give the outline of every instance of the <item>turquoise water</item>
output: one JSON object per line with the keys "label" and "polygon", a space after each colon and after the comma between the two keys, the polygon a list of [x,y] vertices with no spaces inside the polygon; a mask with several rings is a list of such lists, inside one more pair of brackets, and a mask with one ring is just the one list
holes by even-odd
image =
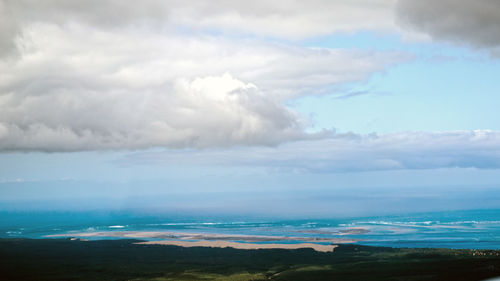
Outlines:
{"label": "turquoise water", "polygon": [[[53,234],[67,234],[83,232],[108,231],[165,231],[172,232],[220,234],[256,235],[277,236],[276,240],[268,242],[284,242],[280,236],[301,237],[356,239],[358,244],[377,246],[404,247],[433,247],[479,249],[500,249],[500,210],[473,210],[467,211],[439,212],[384,216],[349,218],[297,220],[289,219],[245,219],[241,217],[209,217],[199,218],[192,216],[139,214],[130,212],[0,212],[0,237],[5,238],[23,237],[28,238],[40,238]],[[299,243],[299,240],[286,243]]]}

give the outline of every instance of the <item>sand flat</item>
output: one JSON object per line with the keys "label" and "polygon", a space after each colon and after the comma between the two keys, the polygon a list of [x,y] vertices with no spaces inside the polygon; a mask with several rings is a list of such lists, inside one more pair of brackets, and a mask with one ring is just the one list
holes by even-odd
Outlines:
{"label": "sand flat", "polygon": [[170,245],[186,247],[207,247],[224,248],[228,247],[238,249],[294,249],[311,248],[316,251],[323,252],[332,252],[338,245],[326,245],[310,243],[284,244],[285,243],[263,244],[247,243],[224,241],[189,241],[167,240],[163,240],[161,241],[155,241],[139,242],[135,244],[144,244],[149,245],[153,244],[162,245]]}
{"label": "sand flat", "polygon": [[[149,244],[170,245],[186,247],[207,247],[222,248],[229,247],[237,249],[292,249],[311,248],[320,252],[329,252],[333,251],[337,244],[357,242],[356,240],[335,238],[302,237],[290,236],[278,236],[223,234],[191,233],[181,232],[151,231],[97,231],[93,232],[70,233],[47,235],[46,237],[109,237],[116,237],[138,239],[145,239],[152,238],[161,240],[138,242],[136,244]],[[280,241],[294,241],[298,243],[280,243]],[[273,243],[251,243],[253,242],[275,242]],[[328,244],[317,244],[319,243],[330,243]]]}

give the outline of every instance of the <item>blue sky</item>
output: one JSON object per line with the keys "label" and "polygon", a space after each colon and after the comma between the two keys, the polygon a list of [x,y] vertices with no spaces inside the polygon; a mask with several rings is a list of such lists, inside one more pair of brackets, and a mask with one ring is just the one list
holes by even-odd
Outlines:
{"label": "blue sky", "polygon": [[[461,3],[408,0],[346,1],[291,1],[287,6],[261,1],[248,5],[241,1],[217,5],[202,1],[170,5],[166,2],[148,1],[139,10],[131,3],[119,4],[109,0],[100,5],[91,1],[80,7],[58,3],[0,2],[0,124],[0,199],[5,209],[62,208],[141,208],[150,204],[170,210],[220,208],[234,211],[235,206],[224,205],[223,198],[254,198],[241,206],[242,213],[256,211],[250,206],[265,197],[285,199],[276,205],[277,213],[286,213],[297,200],[307,194],[304,206],[333,203],[344,207],[331,209],[332,213],[346,215],[345,206],[350,204],[369,212],[370,208],[379,212],[400,212],[404,206],[416,211],[469,208],[494,208],[499,201],[496,187],[500,185],[500,105],[498,77],[500,70],[500,39],[497,34],[499,5],[486,1]],[[430,191],[434,200],[422,200],[420,191]],[[484,190],[472,203],[465,200],[478,190]],[[374,198],[356,199],[359,189]],[[432,17],[429,8],[442,15],[441,19]],[[467,16],[471,20],[467,22],[449,20]],[[391,193],[401,197],[401,202],[393,203]],[[123,16],[109,17],[108,9]],[[381,201],[386,203],[384,208],[375,208]],[[321,198],[335,198],[336,193],[346,200]],[[321,215],[317,209],[310,215]]]}
{"label": "blue sky", "polygon": [[497,112],[500,102],[495,94],[498,90],[497,76],[500,71],[499,59],[491,58],[484,50],[470,49],[448,43],[434,42],[406,42],[396,36],[364,32],[352,34],[324,37],[305,43],[311,46],[353,48],[372,50],[397,50],[407,52],[413,55],[412,59],[393,66],[380,73],[374,73],[368,80],[352,84],[340,90],[338,94],[362,93],[349,98],[337,99],[336,95],[305,97],[297,102],[296,108],[305,114],[312,114],[317,128],[334,127],[342,131],[351,131],[361,133],[377,132],[382,133],[402,131],[430,131],[486,129],[498,130],[500,122]]}

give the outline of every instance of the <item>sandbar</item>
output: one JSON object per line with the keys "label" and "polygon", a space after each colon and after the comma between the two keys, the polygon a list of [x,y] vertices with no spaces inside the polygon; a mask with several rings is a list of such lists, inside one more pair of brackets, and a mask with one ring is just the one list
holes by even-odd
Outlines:
{"label": "sandbar", "polygon": [[330,243],[334,244],[345,243],[353,243],[359,241],[352,239],[333,238],[315,237],[278,236],[251,235],[229,234],[194,233],[169,232],[157,231],[98,231],[96,232],[90,232],[70,233],[47,235],[45,237],[116,237],[140,239],[146,239],[150,238],[154,239],[171,240],[195,240],[218,241],[233,241],[256,242],[288,241],[323,243]]}
{"label": "sandbar", "polygon": [[329,252],[333,251],[337,244],[353,243],[358,240],[337,238],[313,237],[281,236],[250,235],[230,234],[194,233],[156,231],[97,231],[93,232],[68,233],[48,235],[45,237],[76,237],[89,238],[102,237],[125,238],[141,239],[145,240],[152,239],[156,240],[150,241],[137,242],[137,244],[149,244],[172,245],[186,247],[213,247],[222,248],[229,247],[237,249],[292,249],[311,248],[317,251],[324,252]]}

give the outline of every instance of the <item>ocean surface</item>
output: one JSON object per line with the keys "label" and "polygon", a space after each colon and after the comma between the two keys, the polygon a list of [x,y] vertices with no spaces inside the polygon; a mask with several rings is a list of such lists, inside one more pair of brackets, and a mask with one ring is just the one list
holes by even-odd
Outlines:
{"label": "ocean surface", "polygon": [[[469,249],[500,249],[500,210],[471,210],[461,211],[422,213],[400,215],[325,219],[246,219],[242,216],[227,216],[199,218],[194,216],[147,214],[128,212],[0,212],[0,238],[44,238],[48,235],[63,234],[70,236],[75,233],[88,233],[108,231],[157,231],[189,233],[236,235],[254,235],[277,236],[276,240],[257,243],[300,243],[300,240],[288,241],[282,237],[327,238],[352,239],[359,244],[375,246],[406,247],[458,248]],[[90,239],[118,239],[111,237],[90,237]]]}

